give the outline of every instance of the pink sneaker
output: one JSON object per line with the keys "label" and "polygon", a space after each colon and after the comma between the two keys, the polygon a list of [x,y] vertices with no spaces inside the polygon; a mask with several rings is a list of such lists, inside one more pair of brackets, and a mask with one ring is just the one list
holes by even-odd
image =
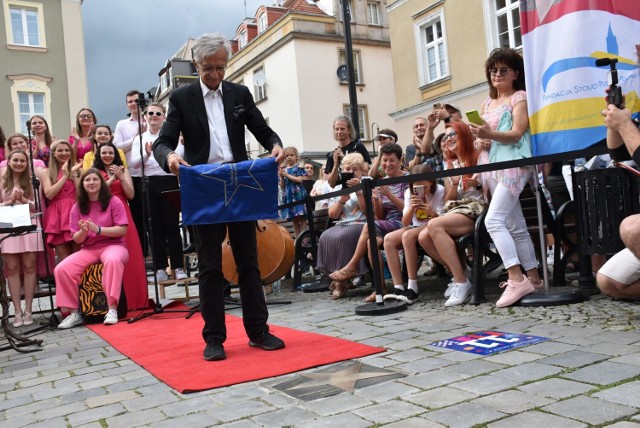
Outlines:
{"label": "pink sneaker", "polygon": [[537,281],[534,280],[530,277],[528,277],[529,280],[533,286],[536,291],[543,290],[544,290],[544,283],[542,279],[540,279]]}
{"label": "pink sneaker", "polygon": [[527,277],[524,277],[523,281],[519,283],[511,280],[501,283],[500,287],[506,289],[496,304],[497,307],[501,308],[510,306],[526,295],[534,292],[535,288]]}

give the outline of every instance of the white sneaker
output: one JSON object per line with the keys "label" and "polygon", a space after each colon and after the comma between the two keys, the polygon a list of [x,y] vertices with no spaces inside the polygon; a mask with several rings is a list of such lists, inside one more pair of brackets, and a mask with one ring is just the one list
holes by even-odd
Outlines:
{"label": "white sneaker", "polygon": [[167,281],[169,278],[168,273],[167,275],[166,270],[160,269],[161,270],[157,270],[156,275],[158,281]]}
{"label": "white sneaker", "polygon": [[469,281],[465,281],[465,283],[457,283],[453,286],[454,290],[450,298],[445,303],[445,307],[448,307],[463,304],[469,296],[471,289],[471,284]]}
{"label": "white sneaker", "polygon": [[76,312],[72,313],[68,316],[58,325],[58,329],[67,329],[80,325],[82,325],[84,322],[80,313]]}
{"label": "white sneaker", "polygon": [[452,294],[454,290],[455,281],[454,283],[453,280],[447,285],[447,288],[444,293],[444,297],[447,298],[449,298]]}
{"label": "white sneaker", "polygon": [[187,274],[185,272],[182,268],[176,268],[174,272],[175,274],[176,280],[183,280],[188,278]]}
{"label": "white sneaker", "polygon": [[106,325],[113,325],[118,323],[118,316],[117,311],[113,309],[109,309],[106,315],[105,314],[104,322],[102,322]]}

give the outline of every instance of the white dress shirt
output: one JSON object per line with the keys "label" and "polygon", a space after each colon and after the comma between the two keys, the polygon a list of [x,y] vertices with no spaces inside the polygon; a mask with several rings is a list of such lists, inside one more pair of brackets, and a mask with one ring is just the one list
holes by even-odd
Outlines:
{"label": "white dress shirt", "polygon": [[[114,133],[113,143],[118,148],[124,151],[129,171],[132,177],[141,177],[141,172],[139,166],[137,168],[133,166],[131,159],[132,153],[132,147],[134,140],[139,135],[138,120],[131,117],[119,121],[116,126]],[[141,120],[144,124],[144,119]],[[138,148],[139,146],[139,140],[138,142]]]}
{"label": "white dress shirt", "polygon": [[216,90],[211,90],[200,80],[207,115],[210,137],[210,147],[208,163],[216,163],[218,164],[230,162],[234,160],[226,125],[224,111],[222,89],[223,81]]}
{"label": "white dress shirt", "polygon": [[[148,155],[144,147],[148,143],[153,144],[159,135],[159,130],[157,134],[152,134],[150,130],[148,130],[142,134],[143,149],[144,169],[145,176],[162,176],[173,175],[173,174],[165,172],[159,165],[154,156],[153,151]],[[140,138],[135,138],[132,145],[131,152],[131,158],[130,169],[132,167],[137,168],[141,177],[142,170],[141,165],[142,163],[140,155]],[[182,157],[184,156],[184,147],[182,144],[178,144],[175,153]]]}

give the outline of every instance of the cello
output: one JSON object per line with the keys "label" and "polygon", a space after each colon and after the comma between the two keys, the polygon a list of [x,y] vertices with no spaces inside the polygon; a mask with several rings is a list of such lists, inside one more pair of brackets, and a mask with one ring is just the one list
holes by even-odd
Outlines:
{"label": "cello", "polygon": [[[295,249],[293,240],[288,231],[273,220],[259,220],[255,222],[256,232],[256,238],[258,262],[261,280],[265,284],[269,284],[274,282],[284,276],[286,272],[290,271],[293,265]],[[225,279],[231,283],[238,284],[237,267],[233,255],[229,239],[228,234],[222,244],[222,269]]]}

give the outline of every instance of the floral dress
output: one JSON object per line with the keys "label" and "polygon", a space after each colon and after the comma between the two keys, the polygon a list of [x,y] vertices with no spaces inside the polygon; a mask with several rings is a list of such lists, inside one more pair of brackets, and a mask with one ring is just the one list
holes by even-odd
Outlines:
{"label": "floral dress", "polygon": [[[286,204],[291,202],[303,200],[306,198],[307,194],[302,183],[298,184],[290,180],[286,177],[283,177],[284,183],[283,191],[281,195],[281,204]],[[297,216],[306,216],[306,208],[305,204],[300,204],[295,206],[283,209],[279,211],[279,215],[282,220],[290,220]],[[294,165],[293,167],[288,167],[286,170],[289,175],[296,177],[306,177],[306,171],[298,165]]]}

